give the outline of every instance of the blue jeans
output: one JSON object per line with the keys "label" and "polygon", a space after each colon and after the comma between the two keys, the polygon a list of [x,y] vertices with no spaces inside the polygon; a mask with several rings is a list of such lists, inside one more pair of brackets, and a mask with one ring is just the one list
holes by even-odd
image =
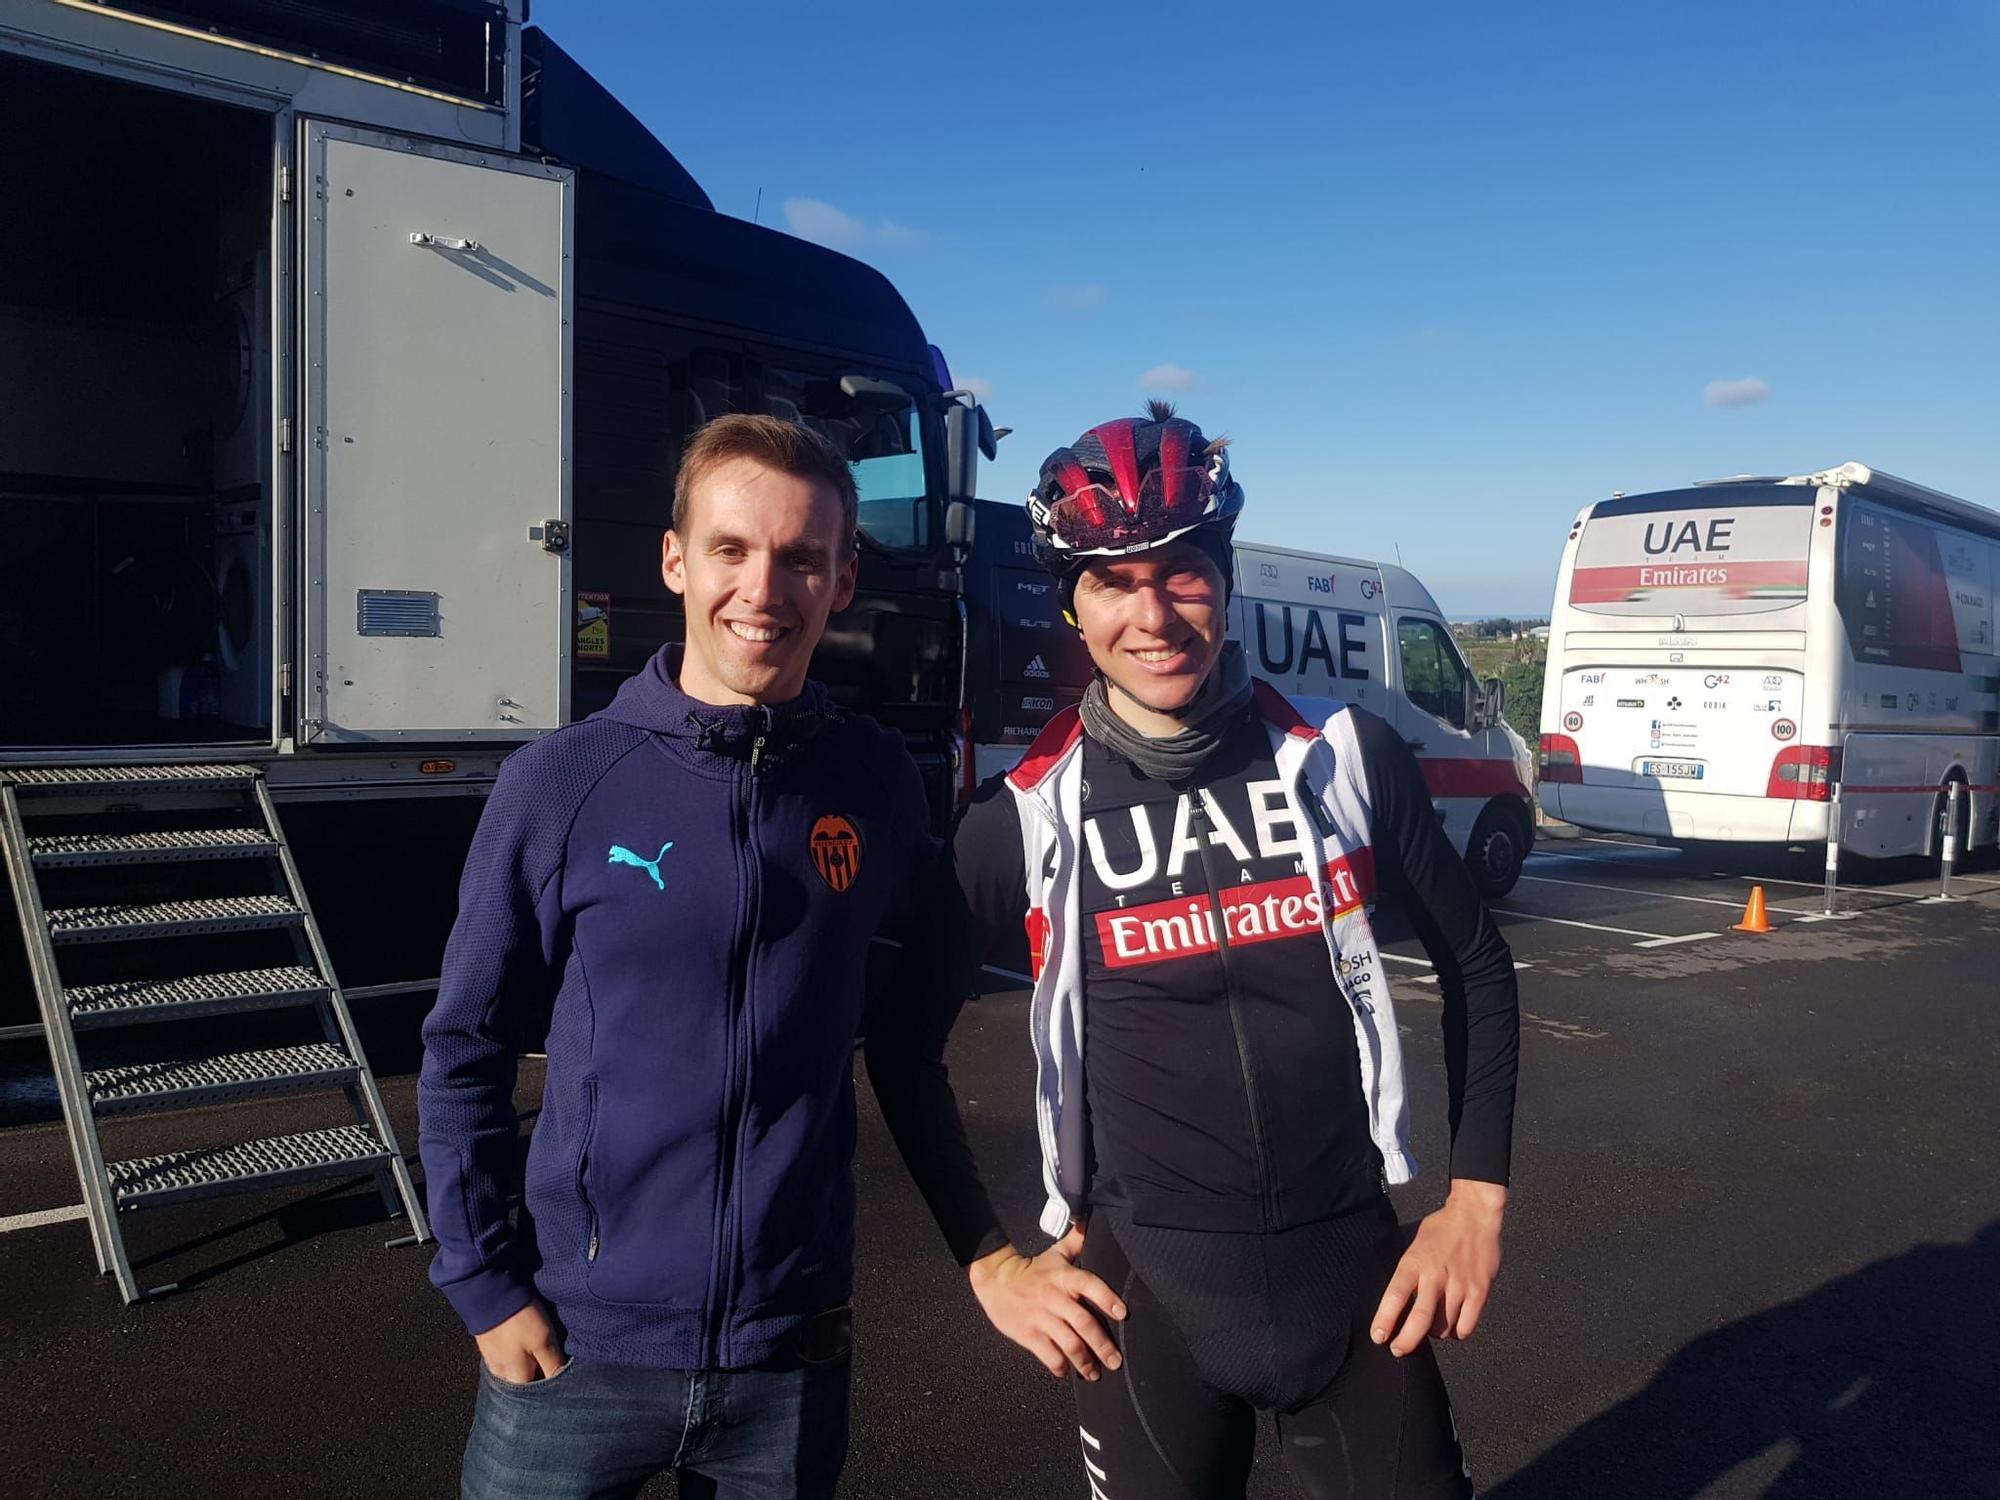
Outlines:
{"label": "blue jeans", "polygon": [[479,1392],[464,1462],[461,1500],[625,1500],[661,1471],[677,1470],[680,1496],[695,1500],[831,1500],[846,1457],[849,1433],[850,1344],[843,1338],[813,1359],[793,1358],[758,1368],[727,1371],[667,1371],[573,1360],[556,1375],[524,1385],[502,1381],[481,1365]]}

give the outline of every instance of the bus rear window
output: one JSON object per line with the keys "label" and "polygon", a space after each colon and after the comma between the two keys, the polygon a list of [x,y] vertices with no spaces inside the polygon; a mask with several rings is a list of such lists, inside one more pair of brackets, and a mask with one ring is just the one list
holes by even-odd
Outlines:
{"label": "bus rear window", "polygon": [[1571,581],[1569,605],[1585,612],[1613,615],[1731,616],[1766,612],[1792,606],[1805,600],[1815,491],[1808,486],[1760,486],[1696,489],[1617,499],[1594,506],[1579,540]]}

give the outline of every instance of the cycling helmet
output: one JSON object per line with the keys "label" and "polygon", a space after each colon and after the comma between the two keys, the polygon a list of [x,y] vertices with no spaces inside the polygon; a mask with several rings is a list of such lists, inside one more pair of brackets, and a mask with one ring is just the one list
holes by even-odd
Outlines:
{"label": "cycling helmet", "polygon": [[1170,402],[1150,402],[1146,417],[1117,419],[1089,429],[1071,445],[1054,451],[1043,463],[1036,488],[1027,501],[1035,557],[1062,585],[1066,613],[1076,575],[1090,558],[1131,554],[1183,538],[1203,548],[1217,563],[1227,588],[1233,585],[1230,539],[1244,500],[1241,486],[1231,477],[1224,440],[1210,442],[1195,423],[1177,416]]}

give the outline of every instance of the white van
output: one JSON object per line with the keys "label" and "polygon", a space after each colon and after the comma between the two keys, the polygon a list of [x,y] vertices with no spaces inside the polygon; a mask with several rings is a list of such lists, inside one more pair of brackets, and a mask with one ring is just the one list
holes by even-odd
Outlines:
{"label": "white van", "polygon": [[[1534,836],[1532,751],[1502,718],[1499,682],[1478,683],[1464,663],[1435,600],[1414,576],[1402,568],[1245,542],[1236,547],[1236,588],[1230,611],[1230,636],[1243,644],[1252,672],[1292,696],[1341,699],[1384,717],[1415,750],[1443,825],[1488,897],[1503,895],[1515,885]],[[1032,561],[1023,507],[981,502],[974,555],[964,577],[967,608],[966,737],[975,749],[965,762],[965,788],[1013,765],[1054,713],[1078,700],[1092,673],[1079,637],[1062,619],[1056,590]]]}
{"label": "white van", "polygon": [[1292,696],[1336,698],[1370,710],[1387,720],[1415,751],[1446,833],[1465,856],[1484,895],[1497,898],[1513,888],[1533,841],[1533,759],[1527,743],[1501,717],[1503,695],[1497,678],[1480,685],[1466,665],[1435,601],[1418,578],[1400,567],[1244,542],[1236,547],[1236,587],[1231,606],[1231,636],[1243,644],[1252,672]]}

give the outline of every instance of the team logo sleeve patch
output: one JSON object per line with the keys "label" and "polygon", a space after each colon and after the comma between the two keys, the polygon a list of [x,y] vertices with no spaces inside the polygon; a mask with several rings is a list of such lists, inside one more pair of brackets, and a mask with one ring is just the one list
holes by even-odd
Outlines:
{"label": "team logo sleeve patch", "polygon": [[810,833],[810,847],[816,869],[827,885],[836,892],[846,892],[860,873],[863,849],[860,837],[853,823],[842,815],[825,815],[816,821]]}

